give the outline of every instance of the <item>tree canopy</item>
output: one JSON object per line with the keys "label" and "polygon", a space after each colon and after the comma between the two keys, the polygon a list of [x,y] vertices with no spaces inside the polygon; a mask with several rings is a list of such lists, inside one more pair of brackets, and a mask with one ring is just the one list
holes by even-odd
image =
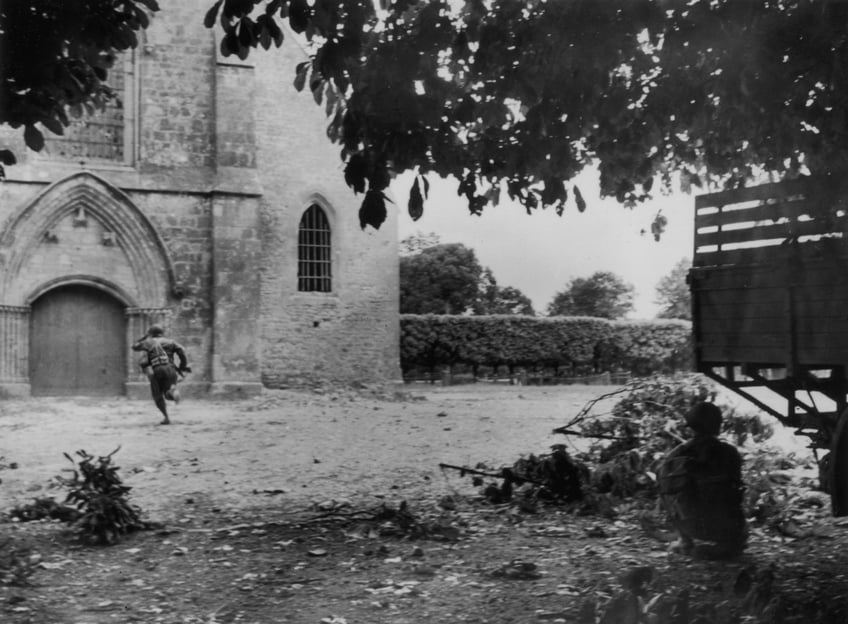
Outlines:
{"label": "tree canopy", "polygon": [[675,265],[669,273],[661,278],[656,287],[656,296],[655,303],[663,307],[657,314],[657,318],[681,319],[691,320],[691,295],[687,279],[688,272],[692,263],[689,258],[682,258]]}
{"label": "tree canopy", "polygon": [[[23,127],[25,143],[31,150],[40,151],[45,143],[41,127],[61,136],[73,118],[103,107],[114,94],[106,81],[117,52],[138,46],[138,32],[150,25],[149,13],[159,10],[157,0],[89,0],[85,2],[52,0],[14,0],[0,3],[0,123],[16,128]],[[3,149],[0,153],[0,178],[3,173],[3,165],[12,165],[17,161],[11,150]]]}
{"label": "tree canopy", "polygon": [[548,307],[547,312],[548,316],[589,316],[613,319],[622,318],[633,309],[633,301],[634,287],[615,274],[604,271],[597,271],[587,278],[576,278],[570,281],[566,289],[557,293]]}
{"label": "tree canopy", "polygon": [[471,314],[478,315],[501,314],[534,314],[531,301],[517,288],[499,286],[490,268],[481,266],[474,250],[460,243],[439,244],[437,235],[428,234],[421,236],[410,236],[401,241],[400,278],[400,312],[404,314]]}
{"label": "tree canopy", "polygon": [[440,244],[425,248],[417,254],[400,257],[400,312],[410,314],[462,314],[470,310],[476,300],[482,269],[473,250],[460,243]]}
{"label": "tree canopy", "polygon": [[[560,0],[382,0],[379,9],[372,0],[216,0],[203,18],[207,27],[222,29],[221,52],[246,58],[253,48],[283,44],[282,20],[311,44],[311,58],[295,68],[294,85],[309,89],[328,115],[328,136],[340,145],[346,183],[363,196],[359,222],[379,228],[386,215],[385,191],[393,174],[414,171],[407,208],[414,219],[421,215],[428,192],[427,174],[455,177],[471,212],[478,213],[504,193],[530,211],[544,206],[562,212],[569,201],[581,212],[587,204],[578,187],[567,183],[586,167],[598,167],[601,193],[629,205],[655,193],[655,180],[668,190],[678,174],[682,189],[709,184],[740,186],[766,172],[782,177],[839,171],[848,165],[848,39],[844,35],[848,4],[840,0]],[[40,149],[40,124],[59,134],[69,121],[66,111],[99,104],[109,94],[104,82],[113,53],[136,44],[136,33],[148,24],[145,9],[156,10],[156,0],[90,0],[86,3],[33,0],[0,4],[0,123],[23,128],[28,147]],[[0,162],[11,163],[12,153],[1,151]]]}
{"label": "tree canopy", "polygon": [[475,315],[535,315],[531,300],[517,288],[510,286],[499,286],[490,268],[487,267],[483,269],[479,285],[477,300],[472,308]]}
{"label": "tree canopy", "polygon": [[669,189],[677,172],[683,190],[709,183],[738,187],[768,171],[783,176],[832,171],[846,167],[848,128],[848,39],[844,35],[848,4],[839,0],[604,0],[533,1],[521,0],[393,0],[377,12],[371,0],[218,0],[207,15],[206,25],[223,27],[222,50],[244,58],[254,46],[280,45],[283,35],[276,20],[281,17],[313,44],[311,61],[297,66],[295,86],[307,86],[329,115],[328,136],[341,145],[347,184],[364,195],[360,222],[378,227],[385,217],[385,190],[393,173],[416,171],[407,206],[413,218],[420,216],[427,193],[426,173],[457,177],[472,214],[497,201],[502,191],[529,211],[546,206],[561,212],[570,197],[581,212],[586,204],[578,187],[564,184],[589,165],[599,168],[601,193],[628,205],[649,197],[656,179]]}

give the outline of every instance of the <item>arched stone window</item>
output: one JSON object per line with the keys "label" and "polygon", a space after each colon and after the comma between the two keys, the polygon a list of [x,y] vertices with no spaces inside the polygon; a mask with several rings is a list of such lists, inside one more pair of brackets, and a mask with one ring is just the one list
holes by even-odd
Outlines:
{"label": "arched stone window", "polygon": [[313,204],[302,214],[298,232],[298,292],[332,292],[332,278],[331,231],[329,221],[323,209],[318,204]]}

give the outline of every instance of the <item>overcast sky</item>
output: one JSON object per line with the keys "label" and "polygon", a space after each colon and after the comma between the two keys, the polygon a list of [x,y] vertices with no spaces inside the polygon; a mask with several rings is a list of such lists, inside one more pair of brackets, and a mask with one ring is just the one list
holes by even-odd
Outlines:
{"label": "overcast sky", "polygon": [[[408,174],[396,180],[392,188],[400,209],[399,239],[416,234],[437,233],[443,243],[458,242],[474,249],[481,264],[491,268],[499,285],[517,287],[530,298],[537,313],[543,312],[556,293],[575,277],[587,277],[597,270],[613,271],[635,287],[635,309],[630,318],[652,318],[659,308],[654,304],[656,283],[683,257],[692,258],[694,197],[685,195],[663,197],[632,210],[623,207],[612,200],[600,200],[595,175],[584,175],[577,181],[588,207],[581,215],[571,201],[561,218],[552,211],[540,210],[529,216],[521,206],[502,202],[498,207],[487,206],[480,217],[470,215],[465,204],[455,193],[456,183],[432,178],[429,198],[425,203],[424,216],[414,223],[406,212],[407,193],[412,179]],[[650,223],[660,208],[669,221],[661,242],[655,242],[650,233]],[[649,233],[639,234],[643,228]]]}

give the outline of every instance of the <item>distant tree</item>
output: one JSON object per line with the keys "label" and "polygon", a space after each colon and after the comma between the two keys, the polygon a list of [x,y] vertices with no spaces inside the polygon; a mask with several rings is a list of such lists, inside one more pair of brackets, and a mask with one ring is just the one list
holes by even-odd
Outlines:
{"label": "distant tree", "polygon": [[408,314],[462,314],[472,310],[476,302],[482,273],[482,268],[473,250],[459,243],[433,245],[424,249],[418,254],[400,257],[400,312]]}
{"label": "distant tree", "polygon": [[691,296],[687,280],[688,271],[691,265],[691,260],[687,258],[682,258],[667,275],[661,278],[656,287],[656,296],[655,303],[663,307],[657,315],[658,318],[691,319]]}
{"label": "distant tree", "polygon": [[406,256],[415,254],[420,252],[427,248],[435,246],[441,243],[439,235],[433,232],[424,234],[418,233],[406,237],[399,242],[399,252],[401,256]]}
{"label": "distant tree", "polygon": [[633,309],[633,301],[634,287],[612,272],[599,271],[586,278],[576,278],[570,281],[566,289],[557,293],[548,307],[547,312],[549,316],[561,315],[576,316],[591,316],[612,319],[622,318]]}
{"label": "distant tree", "polygon": [[474,307],[474,314],[481,315],[494,314],[535,315],[531,300],[518,289],[510,286],[501,287],[497,282],[490,268],[486,267],[482,273],[477,302]]}

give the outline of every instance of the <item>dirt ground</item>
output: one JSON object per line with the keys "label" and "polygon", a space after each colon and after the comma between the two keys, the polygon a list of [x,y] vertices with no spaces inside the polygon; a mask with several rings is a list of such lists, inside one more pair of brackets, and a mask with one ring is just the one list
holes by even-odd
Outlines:
{"label": "dirt ground", "polygon": [[333,499],[374,500],[378,496],[415,498],[442,495],[468,480],[452,479],[447,483],[437,464],[512,463],[519,454],[544,452],[566,438],[551,434],[552,428],[565,422],[605,387],[577,386],[555,388],[499,386],[449,388],[417,386],[412,389],[316,393],[269,391],[254,400],[240,402],[186,401],[171,409],[173,425],[158,426],[158,413],[149,401],[80,399],[72,400],[36,399],[24,402],[0,402],[2,447],[7,462],[18,462],[18,470],[3,472],[4,490],[12,503],[25,502],[70,464],[63,455],[81,449],[100,456],[122,446],[115,459],[133,490],[133,500],[152,515],[169,519],[186,496],[198,494],[221,508],[267,507],[267,491],[283,490],[274,503],[302,506]]}
{"label": "dirt ground", "polygon": [[[848,612],[846,528],[839,519],[823,518],[797,538],[755,528],[746,557],[733,563],[695,562],[668,552],[668,544],[647,534],[634,514],[579,517],[554,508],[534,515],[480,502],[470,478],[439,469],[438,464],[502,466],[566,440],[550,431],[568,421],[586,402],[612,388],[593,386],[527,387],[482,385],[323,392],[269,391],[250,401],[185,401],[173,410],[171,426],[161,427],[152,404],[144,400],[40,399],[0,402],[0,513],[40,496],[65,496],[55,477],[72,464],[62,455],[82,449],[99,456],[121,447],[114,459],[132,492],[131,499],[158,528],[137,533],[110,547],[81,546],[57,522],[0,522],[0,538],[31,546],[34,572],[25,586],[0,586],[0,623],[97,624],[105,622],[399,624],[410,622],[596,622],[586,607],[620,597],[629,571],[649,568],[653,577],[639,605],[686,589],[696,602],[714,605],[702,622],[761,621],[845,622]],[[397,511],[403,500],[418,523],[413,527],[374,516],[380,505]],[[610,607],[602,622],[637,624],[627,609],[615,620]],[[753,588],[739,586],[747,576],[758,579]]]}

